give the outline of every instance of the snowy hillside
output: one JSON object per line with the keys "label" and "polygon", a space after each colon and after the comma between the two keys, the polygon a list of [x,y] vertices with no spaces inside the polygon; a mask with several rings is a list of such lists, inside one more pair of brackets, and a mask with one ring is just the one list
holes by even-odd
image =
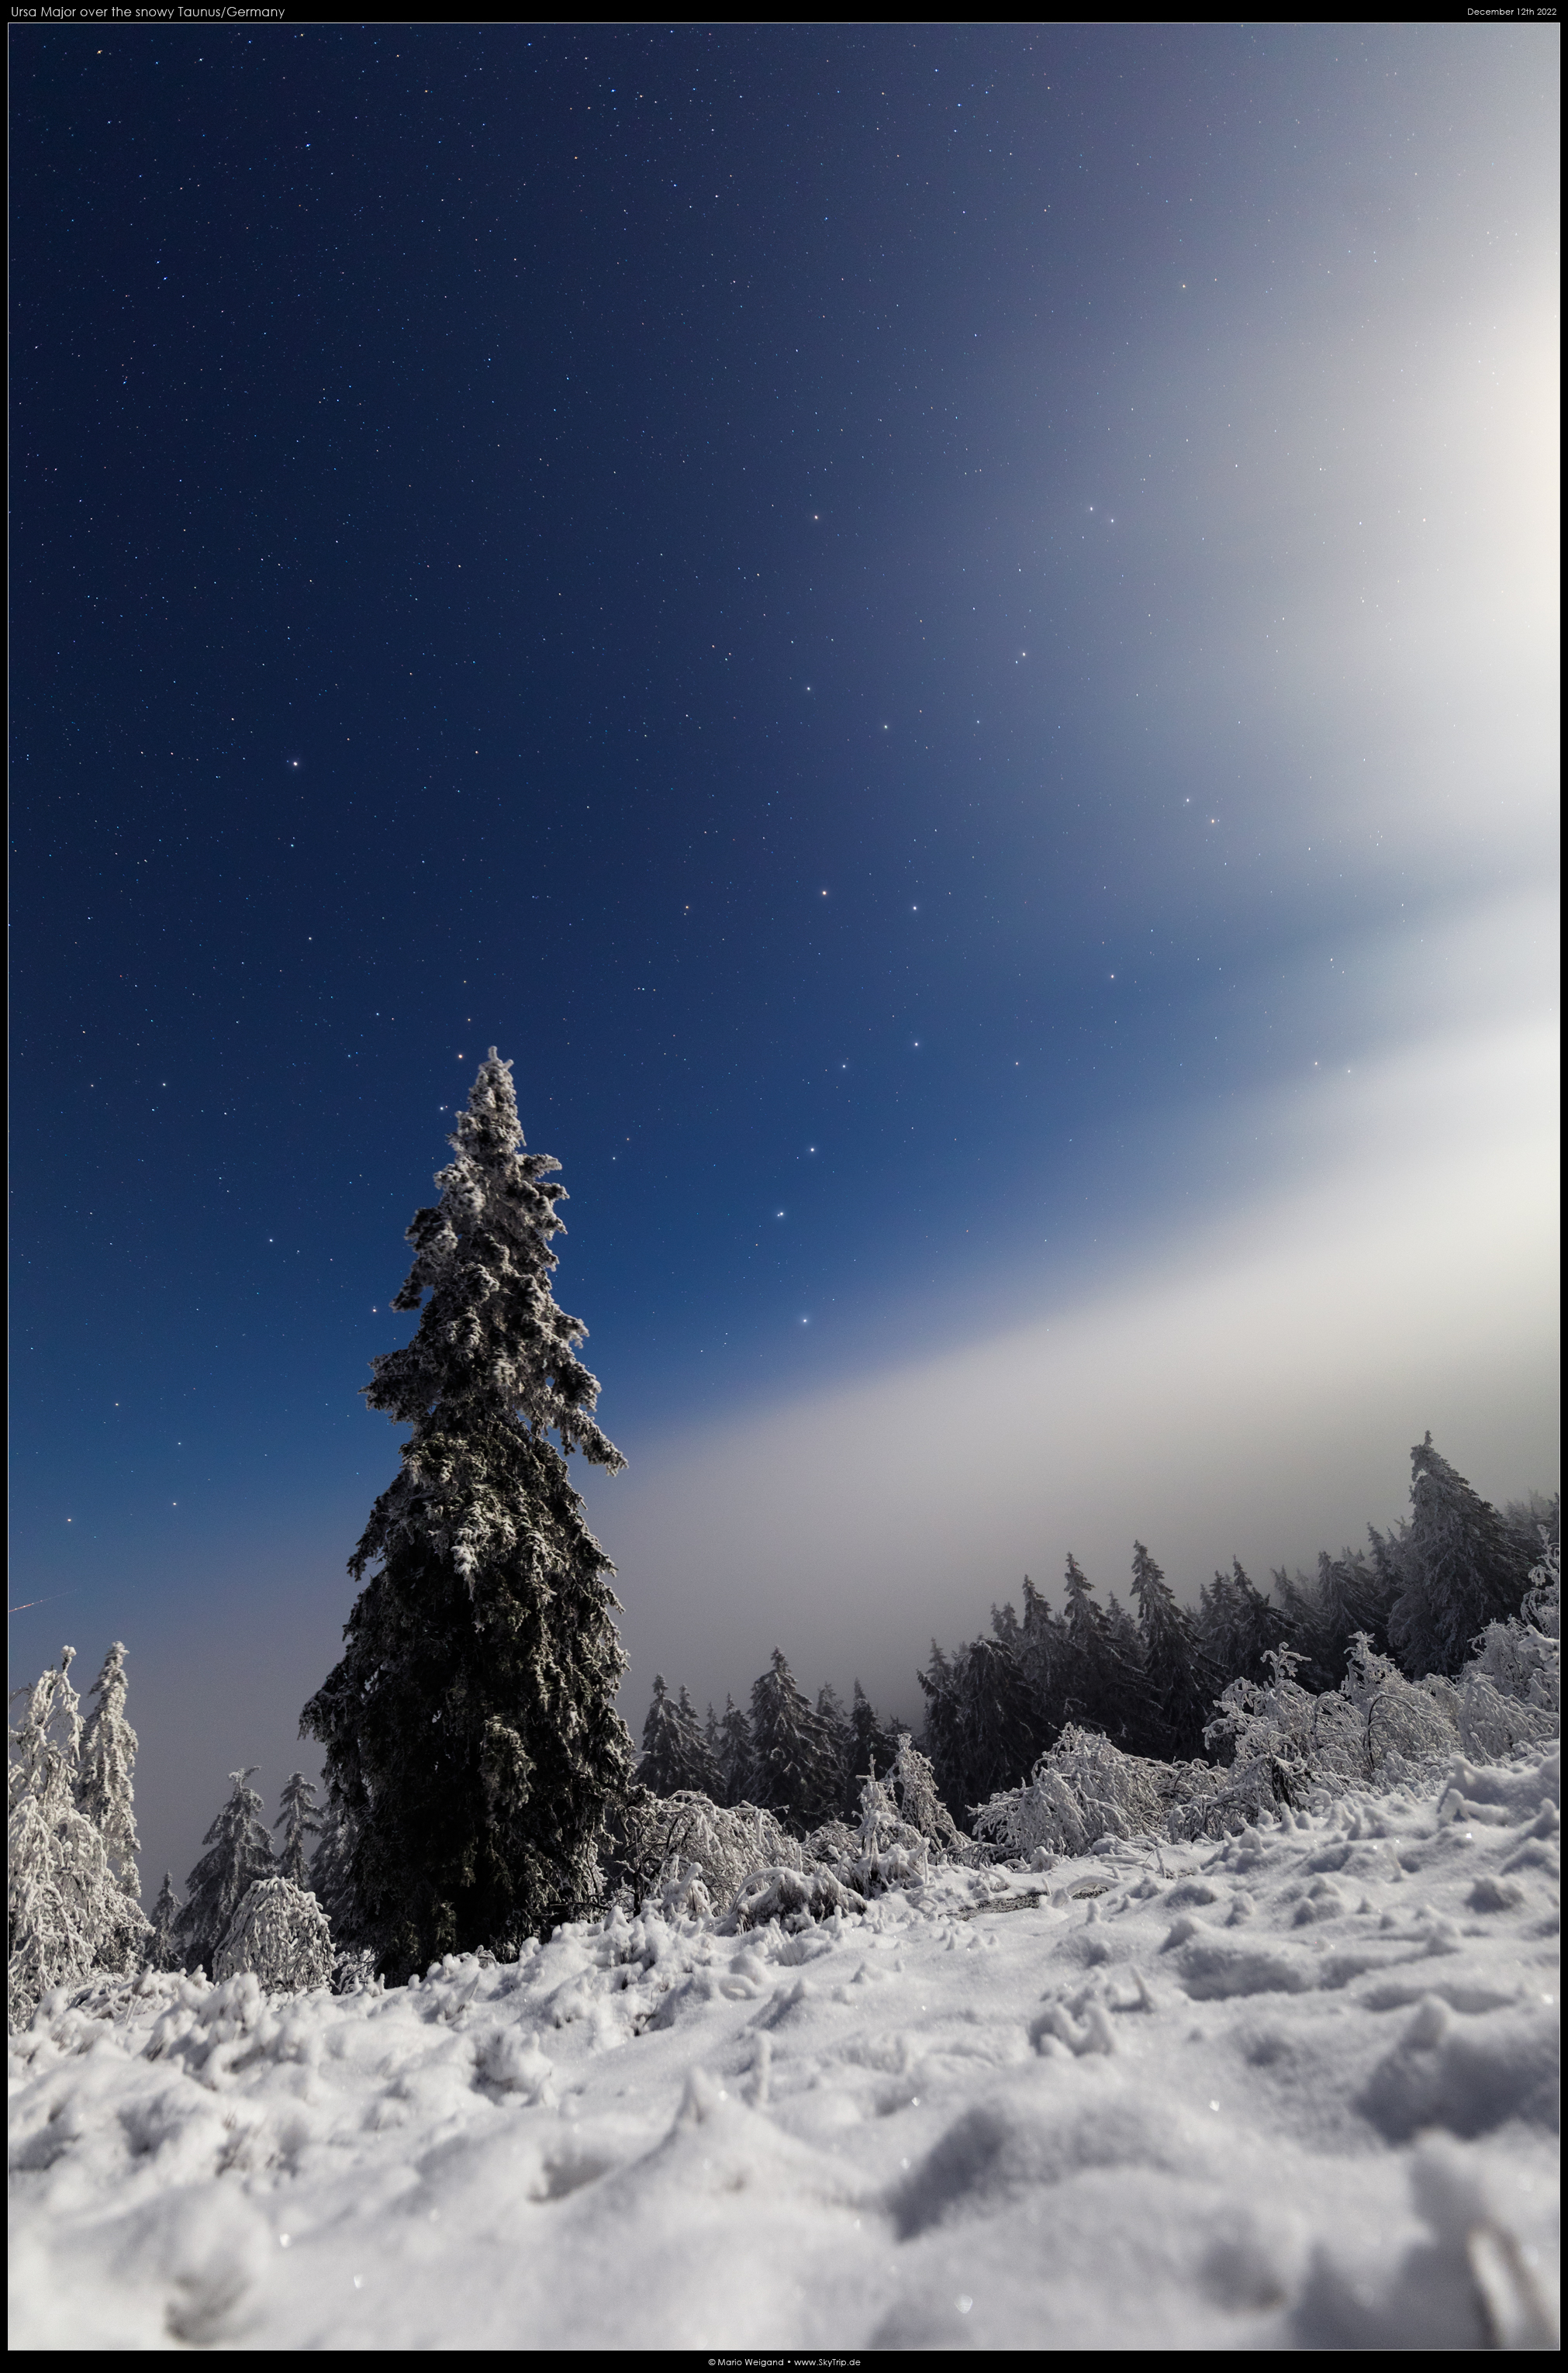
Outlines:
{"label": "snowy hillside", "polygon": [[52,1997],[12,2049],[12,2344],[31,2349],[220,2344],[245,2347],[1446,2347],[1550,2345],[1556,2330],[1557,1762],[1454,1765],[1445,1792],[1357,1797],[1216,1843],[1129,1843],[1036,1874],[946,1869],[923,1888],[790,1934],[649,1917],[571,1927],[510,1967],[460,1957],[406,1990],[266,1999],[248,1973],[216,1987],[172,1975]]}

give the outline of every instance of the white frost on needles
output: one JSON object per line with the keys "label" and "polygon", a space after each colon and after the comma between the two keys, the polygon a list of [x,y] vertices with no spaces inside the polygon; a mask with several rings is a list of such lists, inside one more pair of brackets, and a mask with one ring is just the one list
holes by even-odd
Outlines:
{"label": "white frost on needles", "polygon": [[1558,1759],[1538,1746],[1490,1769],[1454,1759],[1441,1794],[1355,1794],[1217,1841],[1112,1841],[1043,1876],[936,1864],[928,1883],[815,1924],[722,1934],[712,1919],[626,1915],[569,1926],[512,1965],[457,1956],[404,1990],[266,1996],[251,1971],[217,1985],[170,1973],[54,1993],[13,2046],[13,2346],[45,2349],[216,2344],[252,2348],[1448,2348],[1552,2345],[1555,2337]]}

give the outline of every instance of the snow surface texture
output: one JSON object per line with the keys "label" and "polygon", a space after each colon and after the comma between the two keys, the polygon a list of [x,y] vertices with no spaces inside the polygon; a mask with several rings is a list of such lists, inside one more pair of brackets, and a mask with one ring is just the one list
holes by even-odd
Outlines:
{"label": "snow surface texture", "polygon": [[569,1927],[512,1965],[457,1956],[409,1988],[267,1997],[250,1970],[218,1984],[165,1973],[54,1993],[13,2046],[12,2345],[32,2347],[1387,2348],[1555,2344],[1558,1760],[1538,1747],[1492,1769],[1455,1759],[1440,1793],[1356,1795],[1215,1841],[1109,1841],[1039,1874],[935,1864],[925,1885],[825,1919],[746,1929],[651,1912]]}

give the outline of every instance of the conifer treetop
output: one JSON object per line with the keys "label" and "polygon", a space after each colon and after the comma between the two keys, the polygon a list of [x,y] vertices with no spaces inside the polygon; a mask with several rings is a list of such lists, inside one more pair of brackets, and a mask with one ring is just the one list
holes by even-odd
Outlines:
{"label": "conifer treetop", "polygon": [[549,1280],[557,1262],[549,1240],[565,1226],[554,1209],[565,1189],[545,1183],[561,1166],[552,1156],[525,1151],[509,1063],[490,1048],[450,1141],[456,1158],[435,1176],[441,1200],[418,1211],[407,1232],[415,1260],[392,1308],[423,1313],[413,1342],[372,1361],[373,1383],[364,1389],[370,1406],[423,1433],[486,1418],[522,1424],[537,1435],[555,1430],[564,1450],[579,1450],[592,1463],[617,1471],[626,1462],[591,1418],[599,1382],[575,1355],[587,1327],[556,1305]]}

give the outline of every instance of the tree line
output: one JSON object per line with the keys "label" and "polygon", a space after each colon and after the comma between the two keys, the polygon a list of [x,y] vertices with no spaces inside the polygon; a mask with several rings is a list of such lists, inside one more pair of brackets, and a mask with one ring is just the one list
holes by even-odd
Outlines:
{"label": "tree line", "polygon": [[[1289,1651],[1300,1688],[1317,1695],[1340,1687],[1359,1638],[1411,1678],[1457,1675],[1485,1626],[1517,1614],[1545,1537],[1557,1538],[1559,1502],[1534,1497],[1498,1513],[1434,1448],[1430,1433],[1412,1452],[1411,1514],[1386,1535],[1370,1526],[1368,1549],[1320,1553],[1316,1575],[1275,1570],[1272,1594],[1258,1588],[1237,1561],[1201,1589],[1197,1608],[1183,1607],[1145,1544],[1134,1541],[1129,1605],[1111,1591],[1103,1604],[1074,1555],[1068,1554],[1060,1611],[1024,1576],[1021,1606],[992,1607],[990,1630],[947,1653],[935,1641],[918,1679],[926,1701],[921,1743],[949,1811],[961,1828],[996,1793],[1018,1786],[1071,1726],[1106,1736],[1124,1753],[1165,1762],[1201,1760],[1220,1696],[1232,1682],[1263,1683],[1275,1651]],[[749,1714],[728,1699],[723,1716],[699,1719],[684,1685],[673,1696],[659,1675],[644,1727],[638,1776],[660,1795],[696,1789],[722,1806],[747,1800],[767,1807],[802,1834],[832,1817],[848,1818],[872,1757],[884,1770],[895,1743],[855,1680],[850,1709],[828,1685],[812,1706],[779,1651],[752,1688]]]}

